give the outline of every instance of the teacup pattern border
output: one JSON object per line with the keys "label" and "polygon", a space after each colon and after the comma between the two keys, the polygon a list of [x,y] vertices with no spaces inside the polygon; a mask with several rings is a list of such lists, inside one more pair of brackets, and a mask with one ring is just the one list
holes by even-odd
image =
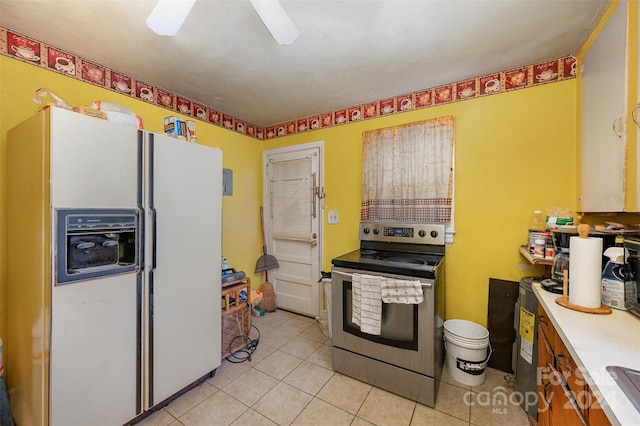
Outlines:
{"label": "teacup pattern border", "polygon": [[[121,71],[76,55],[0,25],[0,55],[26,63],[115,92],[124,96],[129,96],[179,114],[260,140],[265,140],[318,130],[431,107],[474,99],[576,78],[576,58],[571,55],[561,57],[434,87],[421,89],[389,98],[375,100],[286,122],[260,127],[241,119],[226,114],[200,102],[190,99]],[[37,59],[26,59],[9,51],[9,37],[17,37],[35,47]],[[82,67],[85,63],[104,70],[104,77],[96,82],[83,78]],[[130,86],[128,91],[119,90],[112,80],[116,75],[119,80],[124,79]],[[66,67],[53,66],[59,55],[67,59],[73,64]],[[165,105],[158,100],[158,94],[171,97],[170,105]],[[204,110],[204,114],[197,114],[198,109]],[[184,111],[184,105],[188,105],[188,111]],[[145,94],[141,94],[141,89],[145,89]]]}

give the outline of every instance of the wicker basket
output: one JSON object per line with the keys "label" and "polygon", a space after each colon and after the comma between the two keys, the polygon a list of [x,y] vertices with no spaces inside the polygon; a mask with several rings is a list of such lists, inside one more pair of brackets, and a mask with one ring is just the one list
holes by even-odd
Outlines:
{"label": "wicker basket", "polygon": [[247,338],[235,338],[241,336],[247,337],[249,334],[251,326],[251,318],[250,307],[248,304],[246,308],[240,309],[222,316],[222,338],[221,357],[225,358],[237,350],[245,348],[250,342]]}

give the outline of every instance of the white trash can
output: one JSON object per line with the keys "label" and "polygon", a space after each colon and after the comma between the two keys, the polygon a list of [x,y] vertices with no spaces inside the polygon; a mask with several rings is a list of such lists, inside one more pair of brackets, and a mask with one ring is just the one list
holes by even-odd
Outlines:
{"label": "white trash can", "polygon": [[486,367],[492,352],[489,342],[489,333],[487,329],[475,323],[464,320],[447,320],[444,324],[444,333],[445,347],[447,359],[447,370],[450,376],[455,380],[461,383],[471,386],[476,386],[480,385],[484,382],[486,373]]}

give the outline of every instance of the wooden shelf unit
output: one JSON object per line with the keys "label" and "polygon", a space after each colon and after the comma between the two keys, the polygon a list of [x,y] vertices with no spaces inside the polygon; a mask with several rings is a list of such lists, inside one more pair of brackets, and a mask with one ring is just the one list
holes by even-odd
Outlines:
{"label": "wooden shelf unit", "polygon": [[[248,338],[237,338],[240,336],[248,336],[251,328],[251,306],[247,300],[250,294],[251,288],[251,281],[248,276],[242,279],[222,284],[222,289],[221,293],[224,302],[221,313],[222,317],[221,325],[222,329],[222,336],[221,357],[225,358],[234,352],[244,348],[248,343]],[[247,299],[240,299],[240,293],[242,290],[246,290]]]}
{"label": "wooden shelf unit", "polygon": [[240,292],[245,289],[248,297],[250,293],[251,285],[251,281],[249,277],[246,277],[240,280],[233,281],[226,283],[222,283],[222,289],[221,294],[225,301],[222,310],[222,315],[224,316],[241,309],[247,308],[249,305],[247,300],[240,300]]}
{"label": "wooden shelf unit", "polygon": [[529,262],[535,266],[541,265],[546,266],[553,266],[553,258],[537,258],[532,255],[529,251],[527,246],[522,245],[519,249],[521,255],[526,258]]}

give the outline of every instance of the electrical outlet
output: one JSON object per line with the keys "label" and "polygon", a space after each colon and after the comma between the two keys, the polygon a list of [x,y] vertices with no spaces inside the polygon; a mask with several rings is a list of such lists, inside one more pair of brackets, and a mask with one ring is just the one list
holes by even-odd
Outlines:
{"label": "electrical outlet", "polygon": [[339,214],[337,211],[333,210],[328,212],[328,223],[331,224],[338,224],[339,220]]}

